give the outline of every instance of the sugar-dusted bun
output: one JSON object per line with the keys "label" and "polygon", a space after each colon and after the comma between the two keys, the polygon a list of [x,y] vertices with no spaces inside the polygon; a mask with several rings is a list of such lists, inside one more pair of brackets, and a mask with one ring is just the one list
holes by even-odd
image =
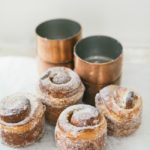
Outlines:
{"label": "sugar-dusted bun", "polygon": [[136,93],[133,91],[129,90],[126,88],[114,85],[110,85],[99,91],[99,92],[96,96],[95,100],[96,106],[104,115],[106,118],[108,126],[108,133],[109,135],[118,136],[126,136],[131,134],[136,131],[136,130],[139,126],[141,124],[142,104],[142,100],[140,96]]}
{"label": "sugar-dusted bun", "polygon": [[49,69],[41,76],[41,77],[39,81],[39,93],[42,98],[43,103],[46,105],[46,118],[50,124],[55,124],[60,114],[65,108],[69,106],[77,103],[81,100],[85,89],[79,77],[75,72],[68,68],[62,67],[54,67]]}
{"label": "sugar-dusted bun", "polygon": [[0,101],[0,138],[1,142],[10,146],[15,147],[22,147],[26,146],[35,142],[43,135],[44,127],[44,118],[45,106],[34,96],[28,93],[16,93],[16,94],[8,96]]}
{"label": "sugar-dusted bun", "polygon": [[107,129],[107,124],[105,119],[103,115],[99,113],[99,112],[95,107],[88,105],[82,104],[78,104],[69,107],[64,110],[60,115],[55,129],[55,137],[58,149],[61,150],[103,150],[104,148],[106,135]]}
{"label": "sugar-dusted bun", "polygon": [[31,107],[30,102],[30,101],[27,97],[23,96],[20,96],[16,97],[9,98],[6,100],[4,99],[0,101],[0,119],[8,123],[15,123],[19,122],[23,120],[29,115]]}

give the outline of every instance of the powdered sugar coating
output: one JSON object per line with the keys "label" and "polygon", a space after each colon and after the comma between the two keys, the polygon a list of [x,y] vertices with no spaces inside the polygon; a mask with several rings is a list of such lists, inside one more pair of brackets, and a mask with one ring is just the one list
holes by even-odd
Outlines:
{"label": "powdered sugar coating", "polygon": [[54,73],[49,76],[51,77],[49,77],[52,82],[56,84],[64,84],[70,81],[71,78],[70,77],[67,72],[58,72],[60,73],[56,72],[58,73],[52,72]]}
{"label": "powdered sugar coating", "polygon": [[[105,121],[103,119],[98,123],[95,125],[93,125],[89,126],[89,125],[81,127],[76,126],[71,123],[69,119],[68,119],[70,115],[71,115],[75,112],[77,111],[86,109],[85,111],[89,110],[91,113],[90,117],[84,116],[84,118],[81,117],[81,119],[91,118],[92,117],[98,117],[96,116],[100,114],[99,113],[98,110],[94,107],[89,105],[81,104],[76,104],[78,105],[74,105],[67,108],[61,113],[58,119],[58,126],[60,126],[65,132],[69,132],[74,136],[76,137],[77,136],[81,133],[79,132],[85,132],[83,131],[89,130],[100,127]],[[100,133],[102,134],[106,131],[104,129],[104,131]],[[77,120],[78,119],[80,119],[79,115],[77,119],[77,117],[76,115]],[[80,115],[80,112],[77,114]],[[100,136],[99,134],[98,132],[98,136]]]}
{"label": "powdered sugar coating", "polygon": [[75,140],[67,138],[64,137],[60,138],[56,135],[57,142],[57,146],[58,150],[104,150],[106,138],[106,137],[105,133],[103,136],[96,138],[93,140],[80,140],[82,139],[78,140],[78,139]]}
{"label": "powdered sugar coating", "polygon": [[[106,106],[107,111],[112,112],[113,112],[114,115],[120,117],[121,120],[126,119],[131,119],[132,116],[132,111],[133,113],[136,109],[140,108],[140,110],[135,114],[134,112],[133,116],[134,115],[133,117],[138,116],[141,112],[142,106],[142,102],[141,97],[136,94],[137,95],[134,100],[135,102],[133,103],[135,103],[133,107],[134,108],[128,109],[124,108],[117,104],[118,102],[116,101],[124,101],[126,94],[127,93],[131,91],[126,88],[124,88],[114,85],[110,85],[106,87],[101,90],[100,90],[98,94],[97,93],[95,99],[97,107],[99,103],[100,104],[104,104],[105,108]],[[116,95],[116,90],[118,94],[119,92],[119,94],[120,95]],[[107,116],[110,117],[112,116]],[[118,98],[116,97],[118,96]],[[118,90],[120,91],[117,91]]]}
{"label": "powdered sugar coating", "polygon": [[89,107],[88,107],[84,109],[80,109],[73,112],[72,117],[73,118],[78,121],[91,120],[89,119],[98,117],[99,113],[97,110]]}
{"label": "powdered sugar coating", "polygon": [[62,67],[51,67],[53,68],[49,68],[41,77],[40,79],[40,83],[41,89],[42,87],[48,91],[61,91],[63,94],[63,90],[65,92],[71,91],[79,87],[79,86],[81,82],[80,78],[79,77],[75,72],[68,68]]}
{"label": "powdered sugar coating", "polygon": [[[79,77],[75,72],[68,68],[62,67],[55,67],[51,68],[40,78],[39,85],[37,89],[39,97],[43,100],[41,101],[48,106],[60,108],[64,108],[70,105],[76,104],[76,103],[82,99],[85,88]],[[48,79],[51,77],[57,77],[55,78],[54,78]],[[55,79],[55,83],[52,80]]]}
{"label": "powdered sugar coating", "polygon": [[[44,113],[45,109],[41,103],[39,99],[37,99],[37,97],[29,93],[16,93],[14,94],[6,97],[3,99],[16,99],[14,98],[19,97],[23,95],[27,95],[25,96],[30,100],[31,110],[28,116],[23,120],[19,122],[15,123],[7,123],[0,119],[0,126],[3,125],[9,127],[7,126],[12,127],[18,127],[22,125],[26,124],[31,121],[31,122],[35,120],[33,119],[37,119],[34,117],[36,116],[41,113],[42,114]],[[38,110],[38,114],[37,113]],[[33,126],[34,128],[34,125]],[[15,133],[15,130],[14,131]]]}
{"label": "powdered sugar coating", "polygon": [[126,88],[120,87],[115,85],[111,85],[109,86],[108,86],[99,91],[95,98],[96,106],[105,116],[107,118],[108,126],[108,132],[109,132],[114,135],[119,136],[128,135],[135,131],[139,126],[141,122],[142,104],[142,100],[140,96],[138,96],[134,91],[135,95],[134,97],[131,97],[132,103],[132,107],[128,108],[126,108],[126,98],[128,98],[128,93],[131,92],[131,91]]}
{"label": "powdered sugar coating", "polygon": [[[94,107],[89,105],[81,104],[77,104],[79,105],[74,105],[67,108],[63,111],[59,117],[55,130],[55,136],[58,150],[80,150],[84,149],[89,150],[103,150],[105,145],[106,136],[107,130],[107,126],[106,121],[103,115],[100,114],[98,110]],[[82,124],[82,126],[79,126],[75,124],[73,124],[72,119],[73,118],[78,121],[79,121],[80,125],[81,125],[82,120],[84,123],[86,119],[89,120],[92,118],[93,120],[91,121],[95,120],[96,122],[89,125],[90,124]]]}
{"label": "powdered sugar coating", "polygon": [[64,108],[71,105],[75,104],[81,100],[82,100],[82,99],[84,92],[85,88],[83,84],[81,83],[79,87],[75,90],[75,92],[72,91],[70,95],[68,94],[66,94],[66,97],[56,98],[58,97],[53,97],[53,95],[46,93],[48,94],[41,92],[41,91],[38,87],[37,89],[38,93],[38,97],[41,99],[44,104],[48,106],[60,108]]}
{"label": "powdered sugar coating", "polygon": [[[40,101],[36,97],[31,94],[27,93],[17,93],[13,95],[11,95],[5,98],[6,101],[12,99],[14,100],[19,98],[23,96],[24,97],[30,101],[31,109],[29,113],[29,114],[26,115],[26,118],[24,118],[18,122],[11,123],[7,122],[3,121],[5,120],[0,119],[0,138],[1,142],[8,145],[12,147],[23,147],[31,144],[37,141],[43,135],[44,125],[44,116],[45,108]],[[21,107],[22,107],[23,103],[16,102],[18,103],[13,106],[14,109],[14,106]]]}
{"label": "powdered sugar coating", "polygon": [[19,97],[10,97],[10,99],[6,98],[5,97],[2,101],[1,99],[0,108],[0,115],[10,116],[11,115],[15,114],[19,114],[21,110],[25,110],[29,108],[27,107],[30,107],[30,103],[29,99],[25,98],[27,97],[21,96],[17,96]]}

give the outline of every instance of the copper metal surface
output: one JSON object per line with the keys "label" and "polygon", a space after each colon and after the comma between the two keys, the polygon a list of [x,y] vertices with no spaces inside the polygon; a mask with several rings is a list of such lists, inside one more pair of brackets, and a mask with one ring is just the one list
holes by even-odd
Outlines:
{"label": "copper metal surface", "polygon": [[[109,84],[104,85],[92,84],[85,81],[83,81],[84,84],[86,89],[83,97],[83,102],[87,104],[89,104],[95,106],[95,99],[96,93],[98,93],[100,89],[101,89],[106,86],[109,85]],[[111,83],[112,84],[120,85],[121,83],[121,77],[115,81]]]}
{"label": "copper metal surface", "polygon": [[[81,40],[76,44],[74,53],[75,57],[75,70],[84,81],[91,83],[99,85],[105,85],[111,83],[119,78],[121,74],[122,66],[122,62],[123,56],[122,51],[122,47],[120,43],[114,39],[104,36],[92,36],[94,37],[89,37]],[[113,55],[116,55],[114,59],[113,57],[111,61],[101,63],[97,62],[93,63],[86,60],[87,53],[89,53],[90,56],[95,54],[96,56],[100,55],[102,49],[104,54],[105,52],[105,46],[101,47],[101,38],[103,38],[102,44],[103,46],[103,42],[106,46],[108,44],[109,48],[110,50],[105,54],[106,56],[111,54],[114,57]],[[117,55],[116,53],[114,43],[117,45],[118,53]],[[95,44],[94,46],[93,42],[87,40],[94,40]],[[111,51],[111,47],[112,45],[113,49]],[[108,38],[110,40],[107,42]],[[109,42],[111,42],[110,43],[110,47],[109,45]],[[80,50],[79,48],[80,45]],[[85,42],[86,40],[86,44]],[[97,45],[98,43],[98,47]],[[104,51],[103,49],[104,47]],[[87,52],[86,50],[87,48]]]}
{"label": "copper metal surface", "polygon": [[37,64],[38,69],[38,73],[41,74],[47,70],[48,68],[53,67],[61,66],[70,68],[71,69],[75,68],[74,67],[74,63],[73,62],[65,63],[58,64],[48,63],[42,60],[38,57],[37,60],[37,62],[38,66]]}
{"label": "copper metal surface", "polygon": [[66,19],[55,19],[53,20],[47,21],[41,24],[36,28],[37,40],[37,46],[38,56],[45,61],[51,63],[67,63],[71,61],[73,61],[73,48],[75,44],[81,37],[81,28],[80,24],[74,21]]}

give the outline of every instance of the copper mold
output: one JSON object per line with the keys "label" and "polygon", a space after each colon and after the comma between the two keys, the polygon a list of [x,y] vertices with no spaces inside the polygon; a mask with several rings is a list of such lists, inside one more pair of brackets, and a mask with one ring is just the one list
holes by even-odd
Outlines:
{"label": "copper mold", "polygon": [[110,37],[104,36],[92,36],[81,40],[75,45],[75,49],[74,53],[75,57],[75,70],[83,80],[89,83],[93,84],[102,85],[106,85],[115,81],[120,77],[122,68],[123,53],[123,49],[121,44],[116,40]]}
{"label": "copper mold", "polygon": [[66,19],[55,19],[47,21],[46,21],[37,26],[36,30],[37,38],[37,46],[38,56],[43,60],[50,63],[67,63],[73,61],[73,48],[76,43],[81,37],[81,25],[78,23],[74,21]]}
{"label": "copper mold", "polygon": [[[84,84],[86,89],[82,100],[84,101],[82,102],[95,106],[95,97],[96,95],[99,91],[101,89],[108,85],[109,85],[109,84],[103,85],[89,83],[85,81],[83,81]],[[111,84],[120,85],[121,81],[121,77],[120,77],[115,81],[114,81],[111,83],[110,84]]]}
{"label": "copper mold", "polygon": [[38,72],[40,74],[41,74],[47,70],[48,68],[52,67],[56,67],[60,66],[67,67],[71,69],[75,68],[74,67],[74,65],[73,61],[68,63],[59,63],[61,64],[57,63],[58,64],[50,63],[46,62],[42,60],[38,57],[37,58]]}

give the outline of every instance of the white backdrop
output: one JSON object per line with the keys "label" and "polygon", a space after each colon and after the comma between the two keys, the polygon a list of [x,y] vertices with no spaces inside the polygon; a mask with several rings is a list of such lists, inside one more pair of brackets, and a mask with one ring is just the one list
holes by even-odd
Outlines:
{"label": "white backdrop", "polygon": [[125,46],[132,47],[139,47],[150,48],[150,0],[0,0],[0,49],[15,49],[19,48],[21,50],[25,49],[29,51],[32,49],[35,49],[35,27],[41,22],[49,19],[62,17],[65,18],[70,18],[80,22],[83,27],[83,36],[98,34],[103,34],[112,36],[116,38],[122,42]]}

